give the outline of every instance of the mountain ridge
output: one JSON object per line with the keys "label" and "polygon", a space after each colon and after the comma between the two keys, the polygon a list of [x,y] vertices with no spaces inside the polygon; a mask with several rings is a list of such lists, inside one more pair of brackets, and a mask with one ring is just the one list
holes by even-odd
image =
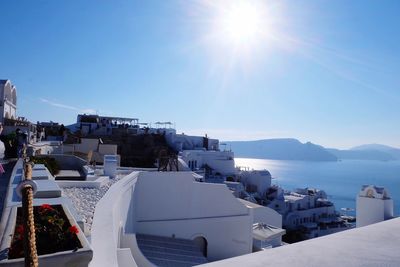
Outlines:
{"label": "mountain ridge", "polygon": [[281,138],[277,139],[266,139],[250,141],[230,141],[224,142],[232,148],[236,156],[240,157],[261,158],[268,159],[291,160],[320,161],[337,161],[337,157],[321,146],[314,144],[310,142],[302,143],[298,140],[293,138]]}
{"label": "mountain ridge", "polygon": [[275,138],[273,139],[264,139],[248,141],[225,141],[224,143],[231,147],[237,157],[258,158],[265,159],[288,160],[319,161],[333,161],[349,159],[358,160],[379,160],[383,161],[400,160],[400,149],[382,144],[366,144],[347,149],[326,148],[320,145],[309,142],[302,143],[298,140],[294,138]]}

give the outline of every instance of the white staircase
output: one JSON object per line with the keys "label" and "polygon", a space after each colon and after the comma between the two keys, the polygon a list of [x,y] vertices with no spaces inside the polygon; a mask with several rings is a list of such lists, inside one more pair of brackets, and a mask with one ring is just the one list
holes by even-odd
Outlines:
{"label": "white staircase", "polygon": [[191,240],[164,237],[148,235],[138,234],[136,236],[138,245],[142,253],[149,261],[158,266],[167,267],[185,267],[198,265],[207,263],[208,262],[198,246]]}

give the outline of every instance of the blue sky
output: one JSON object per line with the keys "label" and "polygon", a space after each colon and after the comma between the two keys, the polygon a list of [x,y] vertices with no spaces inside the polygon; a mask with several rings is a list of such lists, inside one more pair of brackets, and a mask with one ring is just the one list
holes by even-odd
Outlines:
{"label": "blue sky", "polygon": [[250,45],[237,45],[221,32],[216,31],[215,25],[221,10],[236,1],[132,1],[25,1],[1,0],[0,28],[2,36],[0,44],[0,78],[12,80],[18,90],[18,115],[26,117],[33,121],[57,121],[67,124],[74,122],[79,112],[95,112],[106,115],[136,117],[143,122],[174,121],[178,131],[190,134],[204,134],[224,140],[249,140],[280,137],[292,137],[330,147],[345,148],[365,143],[380,143],[400,147],[400,45],[400,1],[337,0],[289,1],[250,1],[262,5],[268,12],[268,23],[262,37]]}

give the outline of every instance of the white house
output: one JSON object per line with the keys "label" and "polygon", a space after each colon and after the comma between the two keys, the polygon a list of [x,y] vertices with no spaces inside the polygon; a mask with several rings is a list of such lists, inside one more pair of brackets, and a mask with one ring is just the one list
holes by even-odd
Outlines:
{"label": "white house", "polygon": [[282,217],[279,213],[272,209],[268,207],[263,206],[247,201],[243,199],[237,199],[241,202],[251,211],[253,219],[253,251],[265,250],[263,249],[277,247],[282,245],[282,237],[286,231],[282,227]]}
{"label": "white house", "polygon": [[262,196],[265,197],[267,191],[271,186],[271,180],[272,178],[270,173],[266,170],[254,170],[250,171],[241,171],[239,174],[240,180],[246,187],[248,191],[252,191],[257,192]]}
{"label": "white house", "polygon": [[0,120],[3,124],[4,123],[4,119],[16,119],[17,100],[16,87],[12,84],[10,80],[0,80]]}
{"label": "white house", "polygon": [[235,177],[236,173],[234,158],[234,153],[230,151],[203,150],[184,150],[179,153],[180,158],[185,161],[191,170],[196,170],[200,169],[205,168],[211,171],[213,175],[220,175],[226,177]]}
{"label": "white house", "polygon": [[[264,233],[265,228],[254,227],[254,222],[260,222],[264,224],[276,224],[278,229],[281,224],[281,216],[270,209],[241,201],[234,197],[225,184],[217,184],[196,182],[191,172],[134,172],[113,186],[101,200],[96,207],[92,229],[92,242],[94,250],[94,257],[90,266],[148,266],[160,265],[160,260],[174,262],[199,260],[197,264],[204,263],[198,255],[192,255],[193,251],[187,251],[191,256],[180,255],[180,250],[184,247],[198,246],[208,262],[247,254],[253,252],[253,238],[255,229],[257,237],[275,244],[274,239],[279,241],[283,233],[281,228],[279,233]],[[170,253],[164,254],[167,249]],[[166,244],[169,246],[160,248]]]}
{"label": "white house", "polygon": [[386,189],[382,187],[379,187],[371,185],[364,185],[361,190],[357,197],[356,222],[357,227],[360,227],[379,222],[389,219],[393,218],[393,199],[391,199]]}

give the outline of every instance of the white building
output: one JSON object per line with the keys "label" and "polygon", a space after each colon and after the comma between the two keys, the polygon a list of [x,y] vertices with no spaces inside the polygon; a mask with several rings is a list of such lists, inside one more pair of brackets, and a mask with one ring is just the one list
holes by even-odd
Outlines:
{"label": "white building", "polygon": [[267,207],[263,206],[247,201],[243,199],[237,199],[241,202],[251,211],[253,219],[253,251],[258,251],[281,246],[282,244],[282,237],[286,232],[282,227],[282,217],[279,213],[272,209]]}
{"label": "white building", "polygon": [[285,221],[285,225],[290,229],[296,228],[301,225],[310,225],[310,223],[317,223],[319,222],[330,223],[335,221],[337,217],[333,203],[325,199],[320,199],[313,195],[308,195],[292,192],[284,196],[286,206]]}
{"label": "white building", "polygon": [[158,134],[165,135],[167,140],[169,140],[170,136],[175,136],[176,130],[172,127],[173,123],[169,122],[155,122],[156,127],[151,127],[151,124],[147,123],[139,123],[139,118],[116,117],[95,115],[93,114],[79,114],[77,117],[77,121],[75,125],[70,129],[74,131],[79,130],[83,136],[90,135],[102,135],[106,136],[108,135],[112,135],[116,133],[122,133],[134,135],[149,134]]}
{"label": "white building", "polygon": [[277,186],[273,186],[268,190],[266,199],[260,201],[266,201],[266,205],[280,213],[283,217],[283,227],[288,231],[300,231],[303,238],[308,239],[346,230],[352,227],[352,226],[342,219],[336,210],[334,204],[327,199],[327,195],[323,190],[319,190],[312,188],[297,189],[292,192],[288,191],[286,192]]}
{"label": "white building", "polygon": [[202,150],[184,150],[179,153],[179,157],[185,162],[191,170],[205,169],[208,174],[224,177],[234,177],[236,174],[234,159],[234,153],[230,151],[203,150]]}
{"label": "white building", "polygon": [[265,197],[266,195],[267,190],[271,187],[271,180],[272,178],[270,172],[266,170],[253,170],[251,171],[240,171],[239,174],[239,178],[241,183],[245,186],[247,191],[249,192],[253,191],[254,192],[258,192],[258,193],[261,197]]}
{"label": "white building", "polygon": [[202,149],[209,150],[219,150],[219,141],[218,139],[214,139],[208,138],[206,135],[205,137],[199,136],[191,136],[183,134],[176,134],[176,131],[175,133],[167,132],[166,136],[166,140],[169,146],[170,146],[177,151]]}
{"label": "white building", "polygon": [[361,190],[357,197],[356,222],[357,227],[360,227],[379,222],[393,218],[393,199],[391,199],[386,189],[382,187],[379,187],[371,185],[364,185]]}
{"label": "white building", "polygon": [[0,119],[2,123],[4,123],[4,119],[10,119],[15,120],[16,118],[17,100],[16,87],[12,84],[10,80],[0,80]]}
{"label": "white building", "polygon": [[[275,246],[285,232],[279,228],[281,221],[281,216],[273,210],[260,206],[255,206],[250,203],[244,203],[235,198],[224,184],[216,184],[196,182],[191,172],[134,172],[113,186],[101,200],[96,207],[92,229],[92,244],[94,251],[94,256],[90,266],[152,266],[156,265],[175,266],[179,263],[186,262],[186,267],[189,262],[200,264],[204,262],[198,254],[193,254],[193,251],[186,251],[184,256],[180,254],[184,247],[191,247],[195,245],[201,248],[202,254],[206,261],[214,261],[247,254],[253,252],[253,240],[254,236]],[[264,225],[273,225],[267,233],[259,227],[254,227],[255,222]]]}

